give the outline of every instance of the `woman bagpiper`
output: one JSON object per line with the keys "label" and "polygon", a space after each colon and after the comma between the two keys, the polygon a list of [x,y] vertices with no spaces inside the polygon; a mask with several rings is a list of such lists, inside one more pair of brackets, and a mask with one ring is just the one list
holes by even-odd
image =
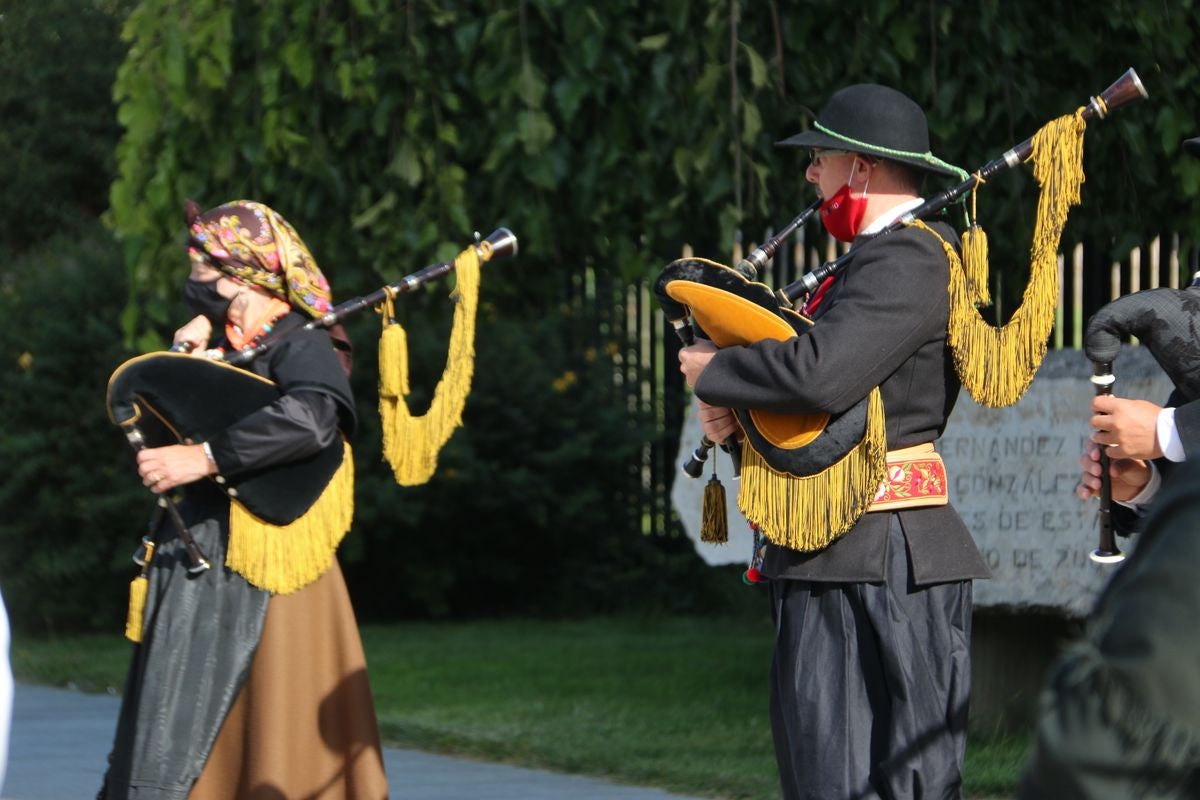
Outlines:
{"label": "woman bagpiper", "polygon": [[277,212],[257,202],[235,201],[203,213],[188,203],[190,273],[182,295],[196,317],[177,331],[173,340],[201,358],[270,342],[270,348],[246,368],[276,385],[280,396],[205,441],[150,448],[138,452],[138,472],[156,495],[187,485],[179,507],[182,519],[213,567],[193,574],[178,531],[167,516],[149,538],[154,541],[145,570],[149,583],[115,738],[101,798],[108,800],[253,798],[380,799],[389,795],[361,640],[335,551],[350,522],[353,476],[349,445],[345,444],[342,464],[309,512],[290,526],[273,528],[242,509],[227,479],[265,473],[313,456],[354,433],[355,413],[349,382],[349,343],[341,329],[296,331],[332,308],[330,287],[300,237]]}

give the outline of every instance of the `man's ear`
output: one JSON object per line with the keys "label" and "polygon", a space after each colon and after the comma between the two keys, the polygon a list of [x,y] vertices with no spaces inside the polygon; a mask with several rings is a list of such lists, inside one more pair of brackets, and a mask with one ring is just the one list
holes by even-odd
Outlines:
{"label": "man's ear", "polygon": [[857,155],[858,164],[855,174],[855,179],[856,183],[860,182],[865,186],[869,180],[873,178],[878,181],[887,179],[881,176],[881,173],[888,170],[888,166],[884,159],[871,156],[863,156]]}
{"label": "man's ear", "polygon": [[853,188],[858,188],[866,185],[869,180],[872,173],[878,163],[878,160],[869,159],[861,155],[855,154],[851,170]]}

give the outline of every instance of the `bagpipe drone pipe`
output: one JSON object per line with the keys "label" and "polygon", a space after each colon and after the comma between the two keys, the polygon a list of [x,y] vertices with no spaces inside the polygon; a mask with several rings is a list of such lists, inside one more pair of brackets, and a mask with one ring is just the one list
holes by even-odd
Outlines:
{"label": "bagpipe drone pipe", "polygon": [[[898,218],[880,232],[776,292],[756,280],[757,270],[770,260],[778,246],[817,209],[815,203],[779,234],[734,268],[699,258],[676,259],[665,267],[655,283],[655,297],[685,346],[697,336],[711,340],[718,348],[805,335],[813,323],[795,309],[797,300],[815,291],[827,277],[837,274],[860,250],[909,225],[932,231],[925,223],[1003,171],[1030,161],[1041,191],[1031,253],[1031,278],[1020,306],[1008,324],[998,329],[983,320],[976,307],[987,302],[987,244],[982,230],[974,220],[963,236],[962,258],[950,243],[941,241],[950,265],[950,324],[947,337],[962,384],[979,404],[998,408],[1014,403],[1024,394],[1044,356],[1058,295],[1057,247],[1070,206],[1078,204],[1082,174],[1082,143],[1086,122],[1148,95],[1133,68],[1075,112],[1053,121],[1030,137],[965,177]],[[750,522],[771,542],[800,550],[819,550],[847,531],[872,504],[886,471],[888,451],[878,388],[842,414],[790,415],[734,408],[743,436],[738,504]],[[708,538],[719,542],[724,513],[718,521],[710,511],[707,490],[704,529],[716,529]],[[696,477],[711,445],[704,441],[684,471]]]}
{"label": "bagpipe drone pipe", "polygon": [[[1123,338],[1134,336],[1147,348],[1171,381],[1181,399],[1186,402],[1200,398],[1200,278],[1194,278],[1186,289],[1157,288],[1133,293],[1114,300],[1097,311],[1089,321],[1085,335],[1085,353],[1093,363],[1092,381],[1097,395],[1110,394],[1116,379],[1112,366],[1119,354]],[[1100,446],[1101,483],[1098,548],[1091,553],[1092,560],[1102,563],[1120,562],[1124,557],[1116,544],[1111,521],[1111,481],[1109,456],[1105,447]]]}
{"label": "bagpipe drone pipe", "polygon": [[[368,295],[343,302],[324,315],[279,336],[219,359],[179,351],[152,353],[133,358],[119,366],[109,379],[106,402],[110,421],[121,427],[134,450],[180,443],[201,442],[281,396],[274,382],[240,368],[295,331],[325,329],[364,309],[382,307],[384,327],[380,348],[381,412],[384,416],[385,453],[402,485],[420,484],[433,474],[437,450],[461,420],[461,410],[471,379],[471,362],[458,369],[456,397],[442,398],[448,377],[439,384],[429,416],[437,405],[448,406],[441,429],[426,437],[426,452],[416,454],[416,463],[408,463],[413,453],[397,451],[411,446],[411,427],[425,419],[406,416],[402,397],[408,392],[406,339],[394,316],[392,300],[454,270],[458,276],[458,291],[447,376],[458,352],[472,357],[479,265],[517,253],[517,239],[507,228],[501,228],[461,252],[455,260],[430,265]],[[259,520],[273,526],[288,526],[312,508],[347,458],[348,447],[340,437],[318,453],[293,462],[231,476],[214,476],[210,479],[236,504]],[[210,566],[181,520],[172,497],[163,495],[158,507],[171,515],[187,550],[192,572],[202,572]],[[186,494],[188,484],[178,488]]]}

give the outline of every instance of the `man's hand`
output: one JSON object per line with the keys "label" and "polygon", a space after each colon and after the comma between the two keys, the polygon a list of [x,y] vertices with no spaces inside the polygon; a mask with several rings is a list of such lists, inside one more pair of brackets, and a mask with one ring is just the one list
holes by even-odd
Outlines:
{"label": "man's hand", "polygon": [[[1111,479],[1111,498],[1116,501],[1128,502],[1138,495],[1151,479],[1151,467],[1145,460],[1124,458],[1111,459],[1112,448],[1109,448],[1110,459],[1109,472]],[[1079,459],[1082,471],[1079,483],[1075,490],[1078,497],[1083,501],[1100,495],[1101,482],[1100,451],[1099,446],[1091,444]]]}
{"label": "man's hand", "polygon": [[682,348],[679,352],[680,369],[689,387],[693,387],[717,350],[716,346],[707,340],[699,339],[695,344]]}
{"label": "man's hand", "polygon": [[[699,399],[699,408],[698,416],[708,440],[719,444],[739,432],[740,428],[732,411],[728,408],[713,406]],[[719,350],[711,341],[699,339],[696,343],[679,351],[680,369],[689,387],[693,387],[715,354]]]}
{"label": "man's hand", "polygon": [[701,400],[699,404],[699,412],[698,417],[701,423],[705,434],[709,440],[715,443],[722,443],[731,436],[735,436],[740,429],[735,416],[730,409],[710,405]]}
{"label": "man's hand", "polygon": [[156,494],[161,494],[177,486],[190,483],[217,472],[216,465],[209,460],[202,445],[186,444],[144,449],[137,453],[138,472],[144,484]]}
{"label": "man's hand", "polygon": [[1093,398],[1090,424],[1095,430],[1091,438],[1093,442],[1102,445],[1109,445],[1108,453],[1112,459],[1151,459],[1163,456],[1157,435],[1157,417],[1163,408],[1147,401],[1113,397],[1108,395],[1100,395]]}

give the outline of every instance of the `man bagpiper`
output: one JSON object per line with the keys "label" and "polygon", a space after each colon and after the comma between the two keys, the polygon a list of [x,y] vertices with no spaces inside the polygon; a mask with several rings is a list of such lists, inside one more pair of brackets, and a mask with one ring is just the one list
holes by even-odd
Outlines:
{"label": "man bagpiper", "polygon": [[[887,477],[865,511],[848,511],[845,524],[793,521],[770,534],[763,572],[769,580],[776,634],[771,675],[771,723],[784,799],[945,798],[960,796],[970,680],[971,579],[990,577],[988,569],[957,512],[948,504],[944,467],[932,444],[944,429],[960,389],[947,339],[949,266],[943,242],[957,247],[958,237],[945,221],[877,236],[885,227],[919,205],[925,176],[961,174],[931,155],[926,115],[912,99],[886,86],[861,84],[837,92],[819,114],[812,129],[778,143],[811,150],[806,176],[822,197],[821,219],[831,236],[856,246],[854,257],[810,296],[802,311],[815,325],[806,335],[719,349],[706,342],[681,350],[681,370],[702,403],[701,418],[707,437],[718,442],[743,430],[731,409],[788,414],[844,414],[864,403],[868,413],[866,440],[876,435],[887,451]],[[767,469],[763,494],[774,503],[778,476]],[[843,502],[845,493],[834,491],[819,501],[822,512]],[[752,445],[743,464],[743,482],[759,456]]]}

